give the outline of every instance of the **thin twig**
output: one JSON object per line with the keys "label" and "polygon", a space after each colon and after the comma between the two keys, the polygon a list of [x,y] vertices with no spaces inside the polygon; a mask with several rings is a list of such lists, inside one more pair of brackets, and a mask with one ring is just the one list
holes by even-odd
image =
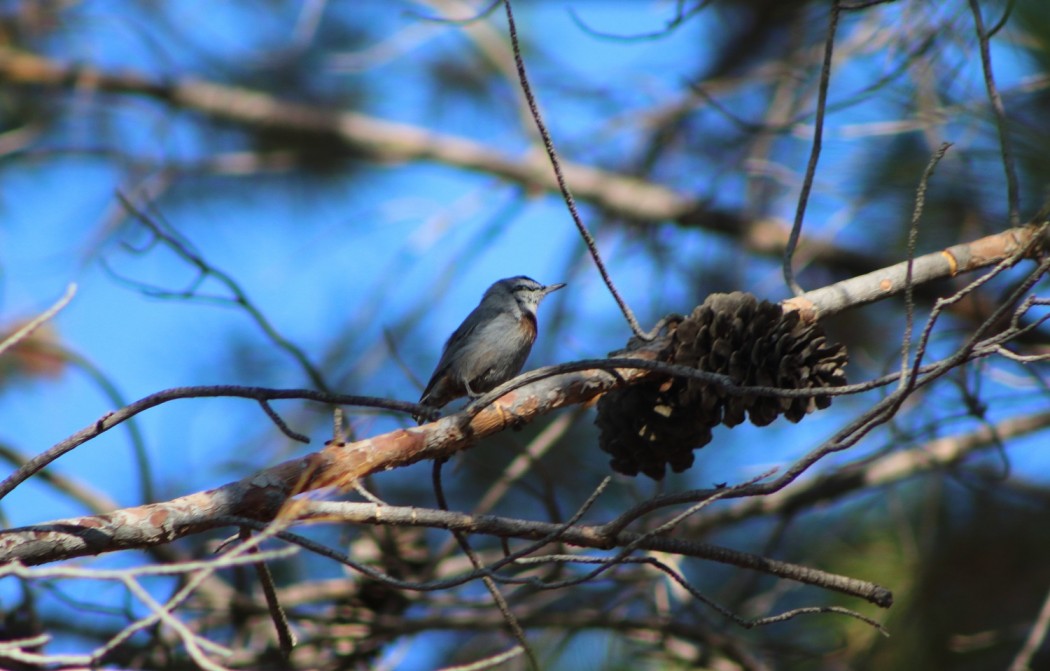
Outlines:
{"label": "thin twig", "polygon": [[1038,615],[1022,647],[1017,654],[1009,667],[1009,671],[1027,671],[1034,656],[1041,646],[1047,635],[1048,629],[1050,629],[1050,592],[1048,592]]}
{"label": "thin twig", "polygon": [[683,25],[690,18],[704,9],[711,4],[712,0],[699,0],[693,7],[686,9],[680,0],[677,5],[674,17],[667,22],[663,28],[648,32],[626,35],[615,34],[595,29],[586,24],[580,16],[575,8],[569,8],[569,14],[575,25],[590,36],[602,39],[629,42],[656,40],[666,37]]}
{"label": "thin twig", "polygon": [[[873,459],[868,458],[845,464],[834,472],[812,478],[790,490],[784,489],[776,494],[742,500],[738,505],[707,513],[688,527],[689,535],[701,536],[709,530],[718,529],[760,516],[787,516],[811,507],[826,506],[862,491],[874,491],[932,471],[949,468],[972,454],[1001,440],[1032,434],[1050,427],[1050,412],[1007,419],[993,427],[985,426],[971,432],[939,438],[904,451],[895,451]],[[645,501],[650,509],[685,503],[707,495],[708,490],[696,490]]]}
{"label": "thin twig", "polygon": [[148,409],[173,400],[187,398],[233,397],[258,400],[301,399],[330,404],[351,405],[378,408],[411,414],[433,415],[433,409],[413,403],[370,397],[333,394],[307,389],[271,389],[230,385],[173,388],[152,394],[115,411],[107,413],[93,423],[31,459],[0,483],[0,500],[20,484],[58,458],[80,445]]}
{"label": "thin twig", "polygon": [[[285,610],[279,600],[271,571],[265,562],[261,561],[253,565],[259,580],[270,615],[276,631],[281,652],[285,660],[289,659],[296,644],[296,638],[289,621]],[[251,536],[251,530],[243,526],[239,532],[241,541],[247,541]],[[248,550],[248,554],[258,554],[260,551],[257,545]]]}
{"label": "thin twig", "polygon": [[274,423],[282,433],[294,440],[304,443],[309,443],[310,441],[308,437],[291,429],[277,413],[272,407],[266,399],[259,399],[259,404],[265,413]]}
{"label": "thin twig", "polygon": [[196,287],[208,277],[213,277],[229,291],[231,297],[214,297],[218,302],[235,305],[242,309],[262,331],[267,338],[280,349],[286,352],[298,363],[312,383],[321,391],[330,391],[322,373],[309,359],[304,351],[281,334],[249,298],[243,288],[229,275],[213,266],[190,247],[189,243],[178,238],[173,231],[165,230],[160,223],[154,221],[143,211],[137,207],[122,193],[118,192],[117,197],[126,210],[161,242],[194,267],[199,274],[191,289],[181,292],[174,292],[146,287],[141,283],[115,276],[137,286],[150,295],[158,297],[195,297]]}
{"label": "thin twig", "polygon": [[1004,105],[996,84],[990,55],[989,34],[986,32],[978,0],[969,0],[979,43],[979,49],[988,97],[994,111],[1000,143],[1000,148],[1007,185],[1007,189],[1010,226],[1017,226],[1020,221],[1020,206],[1019,185]]}
{"label": "thin twig", "polygon": [[1007,0],[1006,6],[1002,15],[998,21],[986,32],[989,39],[995,36],[1007,23],[1014,9],[1016,0]]}
{"label": "thin twig", "polygon": [[[528,642],[523,628],[511,609],[509,603],[491,576],[485,575],[481,580],[492,597],[511,634],[525,654],[530,668],[534,671],[539,671],[540,667],[534,652]],[[447,459],[439,458],[434,460],[432,472],[432,482],[439,509],[445,511],[449,510],[442,484],[441,469]],[[458,530],[450,529],[450,531],[476,571],[483,569],[483,564],[479,556],[470,544],[466,534]]]}
{"label": "thin twig", "polygon": [[907,245],[907,267],[905,275],[905,328],[902,340],[901,363],[901,378],[899,383],[902,387],[908,383],[907,373],[909,365],[912,333],[914,322],[914,286],[912,280],[918,235],[919,222],[924,211],[926,190],[930,179],[937,165],[944,156],[951,143],[944,142],[931,158],[924,171],[917,188],[914,209],[910,224]]}
{"label": "thin twig", "polygon": [[823,130],[828,88],[831,74],[834,42],[840,11],[840,0],[833,0],[829,22],[828,33],[825,43],[824,57],[818,89],[818,95],[811,152],[798,200],[795,216],[783,257],[783,271],[785,282],[795,296],[802,295],[804,291],[795,278],[792,263],[793,258],[800,236],[807,205],[821,151]]}
{"label": "thin twig", "polygon": [[0,343],[0,355],[13,346],[27,337],[44,323],[52,318],[68,304],[76,293],[77,287],[76,283],[70,283],[67,287],[65,293],[49,308],[23,325],[13,333],[4,338]]}
{"label": "thin twig", "polygon": [[468,664],[445,667],[443,667],[437,671],[481,671],[496,667],[517,657],[528,651],[519,645],[505,651]]}
{"label": "thin twig", "polygon": [[502,0],[491,0],[489,4],[471,16],[461,19],[455,19],[447,17],[427,15],[415,10],[402,10],[408,15],[424,21],[460,26],[465,26],[482,20],[494,11]]}
{"label": "thin twig", "polygon": [[[229,654],[227,649],[193,633],[172,614],[173,609],[186,598],[217,569],[256,563],[290,556],[296,552],[296,548],[262,551],[257,554],[245,555],[247,549],[256,545],[251,543],[243,550],[208,561],[193,561],[159,565],[152,564],[114,569],[93,569],[73,566],[27,567],[17,562],[0,565],[0,577],[11,575],[27,580],[88,579],[121,582],[151,613],[136,620],[108,639],[106,643],[90,653],[70,655],[48,655],[19,651],[18,657],[28,662],[95,667],[103,658],[138,632],[162,621],[172,627],[186,646],[187,651],[201,667],[215,670],[224,669],[207,658],[202,647],[221,654]],[[185,576],[186,584],[162,606],[140,584],[138,578],[149,576]],[[272,533],[263,525],[264,534],[256,538],[268,538]],[[3,650],[4,657],[14,657],[14,651]]]}
{"label": "thin twig", "polygon": [[510,39],[521,86],[536,124],[552,166],[557,182],[574,223],[586,245],[596,266],[611,294],[620,308],[632,331],[636,336],[645,340],[652,340],[656,334],[651,335],[643,331],[631,309],[620,295],[613,282],[598,251],[595,240],[580,217],[574,198],[565,179],[552,139],[540,113],[536,100],[528,80],[521,52],[510,0],[503,0],[508,22]]}
{"label": "thin twig", "polygon": [[[509,579],[497,575],[496,571],[525,557],[557,539],[572,545],[603,549],[633,545],[636,549],[672,553],[754,570],[801,583],[817,586],[866,600],[882,607],[888,607],[892,600],[892,593],[878,585],[808,567],[699,542],[649,534],[640,534],[623,531],[610,539],[604,534],[602,526],[581,526],[576,524],[580,512],[567,522],[561,524],[505,518],[488,515],[481,516],[411,507],[387,506],[350,502],[306,501],[300,513],[321,521],[339,520],[353,523],[455,529],[471,533],[535,540],[526,547],[482,569],[474,569],[452,577],[421,582],[403,580],[387,574],[366,563],[353,560],[344,553],[292,532],[279,531],[274,536],[345,565],[357,572],[395,588],[426,592],[445,590],[477,579],[484,575],[506,582],[526,582],[541,588],[548,587],[531,579]],[[266,529],[267,523],[242,517],[220,516],[214,519],[215,523]],[[750,485],[732,494],[738,495],[755,485]],[[580,510],[592,504],[597,492]]]}
{"label": "thin twig", "polygon": [[[47,483],[55,489],[82,505],[93,513],[102,514],[118,507],[117,502],[101,492],[95,491],[87,484],[66,476],[59,472],[45,471],[39,474],[39,479]],[[17,469],[29,461],[29,457],[5,444],[0,444],[0,459],[7,461]]]}
{"label": "thin twig", "polygon": [[[526,475],[530,466],[537,462],[543,454],[547,453],[568,430],[579,416],[579,413],[570,413],[561,415],[539,433],[531,442],[528,447],[509,464],[500,476],[489,488],[472,509],[473,514],[484,514],[490,511],[503,496],[511,489],[512,485]],[[435,557],[443,559],[454,547],[456,541],[452,539],[435,552]]]}
{"label": "thin twig", "polygon": [[[150,455],[140,428],[137,421],[132,420],[125,423],[136,468],[138,472],[142,502],[147,503],[157,500],[153,479]],[[127,403],[117,386],[104,371],[84,356],[64,346],[56,345],[62,357],[72,365],[80,368],[82,372],[98,385],[111,404],[117,407],[125,407]]]}

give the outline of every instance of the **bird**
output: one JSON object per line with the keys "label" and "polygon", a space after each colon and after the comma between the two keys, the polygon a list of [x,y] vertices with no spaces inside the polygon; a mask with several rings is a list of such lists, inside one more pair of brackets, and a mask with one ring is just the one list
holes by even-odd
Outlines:
{"label": "bird", "polygon": [[561,283],[544,286],[532,278],[522,275],[498,280],[486,290],[479,303],[447,340],[438,363],[418,403],[437,409],[462,396],[476,397],[515,377],[522,369],[537,335],[536,311],[543,298],[567,284]]}

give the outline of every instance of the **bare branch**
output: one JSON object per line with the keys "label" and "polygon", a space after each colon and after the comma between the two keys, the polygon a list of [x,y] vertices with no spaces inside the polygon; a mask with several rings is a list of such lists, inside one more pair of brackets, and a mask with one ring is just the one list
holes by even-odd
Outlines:
{"label": "bare branch", "polygon": [[1050,592],[1048,592],[1038,615],[1023,645],[1012,662],[1008,671],[1026,671],[1031,668],[1030,663],[1045,639],[1050,628]]}
{"label": "bare branch", "polygon": [[27,337],[44,323],[52,318],[67,305],[76,293],[76,283],[70,283],[65,292],[52,306],[36,317],[28,321],[13,333],[5,337],[0,343],[0,355],[13,346]]}
{"label": "bare branch", "polygon": [[1019,184],[1009,131],[1007,125],[1007,118],[1004,106],[995,81],[990,52],[990,36],[985,30],[978,0],[968,0],[974,19],[974,23],[978,39],[980,55],[988,98],[992,106],[995,116],[1004,171],[1007,184],[1007,196],[1010,226],[1017,226],[1020,221],[1020,205]]}
{"label": "bare branch", "polygon": [[1046,245],[1046,230],[1041,221],[1030,225],[1010,229],[972,242],[959,244],[940,251],[918,257],[912,262],[907,261],[808,292],[783,302],[785,309],[797,309],[817,320],[849,308],[856,307],[904,292],[908,284],[906,280],[910,265],[914,284],[920,284],[1001,263],[1005,259],[1011,260],[1011,265],[1031,255],[1042,253]]}
{"label": "bare branch", "polygon": [[840,0],[833,0],[830,15],[818,93],[811,152],[798,200],[795,216],[785,251],[782,265],[785,282],[795,296],[800,296],[805,292],[795,279],[791,262],[800,237],[807,205],[821,151],[828,88],[831,74],[833,50],[840,11]]}
{"label": "bare branch", "polygon": [[610,293],[615,300],[634,334],[646,340],[651,340],[656,334],[649,335],[643,331],[631,309],[621,296],[608,272],[597,248],[596,242],[579,215],[573,196],[570,190],[551,137],[544,123],[527,77],[524,63],[521,54],[510,0],[503,0],[509,28],[509,32],[521,87],[551,163],[557,184],[575,225],[589,252],[594,263]]}
{"label": "bare branch", "polygon": [[355,405],[384,409],[411,414],[432,415],[433,410],[413,403],[363,396],[339,395],[304,389],[282,390],[229,385],[175,388],[155,393],[116,411],[108,413],[89,426],[81,430],[28,461],[0,484],[0,500],[10,493],[14,488],[64,454],[145,410],[173,400],[187,398],[228,397],[245,398],[263,401],[282,399],[303,399],[332,404]]}
{"label": "bare branch", "polygon": [[[230,297],[216,297],[217,302],[232,304],[243,310],[277,348],[287,353],[299,364],[310,380],[319,390],[330,393],[330,389],[321,372],[309,359],[304,351],[281,334],[249,298],[246,292],[234,278],[206,261],[201,254],[192,249],[188,242],[176,235],[174,231],[149,217],[123,194],[118,192],[117,197],[125,209],[159,241],[196,269],[198,277],[190,289],[178,293],[159,289],[148,290],[149,294],[160,297],[196,298],[196,289],[207,277],[215,278],[229,293]],[[274,419],[278,426],[282,425],[279,419]],[[267,409],[268,416],[275,418]]]}
{"label": "bare branch", "polygon": [[706,531],[763,515],[789,515],[797,511],[841,498],[855,493],[892,485],[931,471],[944,469],[960,463],[970,454],[993,445],[996,439],[1004,440],[1030,434],[1050,427],[1050,412],[1026,415],[999,422],[993,427],[984,426],[977,430],[966,434],[941,438],[909,450],[890,453],[873,460],[847,465],[835,472],[800,483],[798,487],[761,497],[750,498],[728,508],[706,514],[689,523],[690,534],[702,534]]}

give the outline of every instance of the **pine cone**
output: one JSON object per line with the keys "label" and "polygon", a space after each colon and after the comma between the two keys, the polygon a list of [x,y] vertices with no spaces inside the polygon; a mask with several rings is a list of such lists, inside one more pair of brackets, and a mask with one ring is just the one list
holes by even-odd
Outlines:
{"label": "pine cone", "polygon": [[[663,378],[607,393],[597,404],[600,448],[612,455],[611,466],[617,472],[635,476],[639,471],[655,479],[663,479],[667,465],[675,472],[682,472],[693,464],[693,450],[707,444],[712,439],[711,429],[720,423],[732,428],[748,418],[757,426],[766,426],[782,414],[794,423],[810,412],[830,406],[831,397],[783,397],[750,395],[736,396],[701,380],[682,378]],[[669,360],[674,363],[728,376],[736,385],[807,389],[845,385],[846,350],[842,345],[829,343],[818,324],[802,324],[798,311],[785,314],[780,306],[741,292],[712,295],[675,329]]]}
{"label": "pine cone", "polygon": [[600,430],[599,446],[613,457],[610,461],[613,471],[633,476],[641,472],[656,480],[663,479],[667,465],[675,472],[682,472],[691,467],[694,460],[692,449],[706,444],[712,439],[711,427],[715,425],[686,419],[676,416],[689,410],[675,406],[677,397],[675,389],[679,381],[664,379],[634,385],[605,394],[598,402],[597,424]]}

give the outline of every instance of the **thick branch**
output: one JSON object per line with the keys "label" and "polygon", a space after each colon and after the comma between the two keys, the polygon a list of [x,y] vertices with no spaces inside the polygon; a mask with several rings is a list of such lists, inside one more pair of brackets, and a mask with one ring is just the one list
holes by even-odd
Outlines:
{"label": "thick branch", "polygon": [[[309,490],[332,486],[344,488],[370,474],[452,454],[472,445],[482,438],[562,407],[585,402],[620,385],[633,383],[654,372],[641,368],[618,368],[613,371],[586,369],[545,378],[504,394],[500,398],[419,428],[403,429],[349,444],[329,444],[324,450],[273,467],[238,482],[166,502],[118,511],[109,514],[61,521],[0,533],[0,562],[18,560],[28,565],[123,549],[148,547],[221,525],[215,518],[235,515],[266,522],[275,518],[288,498]],[[917,282],[999,263],[1011,263],[1039,252],[1043,227],[1026,226],[914,260],[913,278]],[[881,280],[874,274],[805,294],[785,303],[787,308],[801,309],[809,320],[860,302],[875,300],[867,293],[853,291],[853,281],[863,288],[875,281],[886,296],[901,290],[895,279],[903,270],[899,266],[885,270],[887,279]],[[666,341],[665,337],[630,352],[634,359],[658,360]],[[113,417],[107,417],[77,435],[78,444],[111,426]]]}
{"label": "thick branch", "polygon": [[[1011,229],[967,243],[963,243],[916,258],[911,265],[911,282],[916,286],[997,264],[1012,257],[1017,261],[1025,257],[1043,253],[1046,246],[1046,231],[1040,221],[1033,224]],[[801,310],[806,319],[818,320],[849,308],[857,307],[905,292],[910,264],[906,261],[811,291],[783,302],[785,309]]]}
{"label": "thick branch", "polygon": [[[161,81],[136,73],[108,73],[89,67],[63,64],[21,51],[0,48],[0,80],[16,84],[65,88],[75,84],[79,92],[92,91],[148,96],[224,121],[337,138],[353,151],[379,161],[432,160],[495,175],[534,189],[556,192],[558,188],[545,155],[538,151],[523,157],[500,154],[481,143],[459,137],[431,132],[411,125],[386,121],[362,114],[279,100],[271,95],[242,88],[189,79]],[[702,207],[698,201],[657,185],[577,164],[565,163],[564,172],[575,193],[605,209],[631,219],[656,220],[674,219]]]}
{"label": "thick branch", "polygon": [[[526,388],[509,392],[475,414],[464,411],[420,427],[401,429],[349,444],[331,443],[318,452],[282,463],[234,483],[160,503],[129,508],[102,515],[79,517],[0,532],[0,563],[17,560],[30,565],[126,549],[138,549],[164,543],[199,532],[227,525],[216,518],[236,516],[267,522],[275,519],[290,496],[325,487],[347,487],[364,476],[425,460],[452,455],[483,438],[561,407],[582,403],[621,384],[649,375],[651,371],[639,369],[618,369],[614,372],[591,370],[563,374],[528,384]],[[656,345],[631,353],[637,358],[655,358]]]}
{"label": "thick branch", "polygon": [[655,534],[646,535],[625,531],[607,534],[605,525],[576,525],[563,528],[557,523],[522,520],[490,515],[470,515],[449,511],[378,505],[371,503],[311,502],[306,509],[313,515],[360,524],[433,527],[501,537],[537,540],[556,534],[559,541],[580,547],[607,549],[632,545],[641,550],[649,550],[715,561],[758,571],[862,598],[887,608],[893,600],[889,591],[875,584],[803,566],[710,544]]}

